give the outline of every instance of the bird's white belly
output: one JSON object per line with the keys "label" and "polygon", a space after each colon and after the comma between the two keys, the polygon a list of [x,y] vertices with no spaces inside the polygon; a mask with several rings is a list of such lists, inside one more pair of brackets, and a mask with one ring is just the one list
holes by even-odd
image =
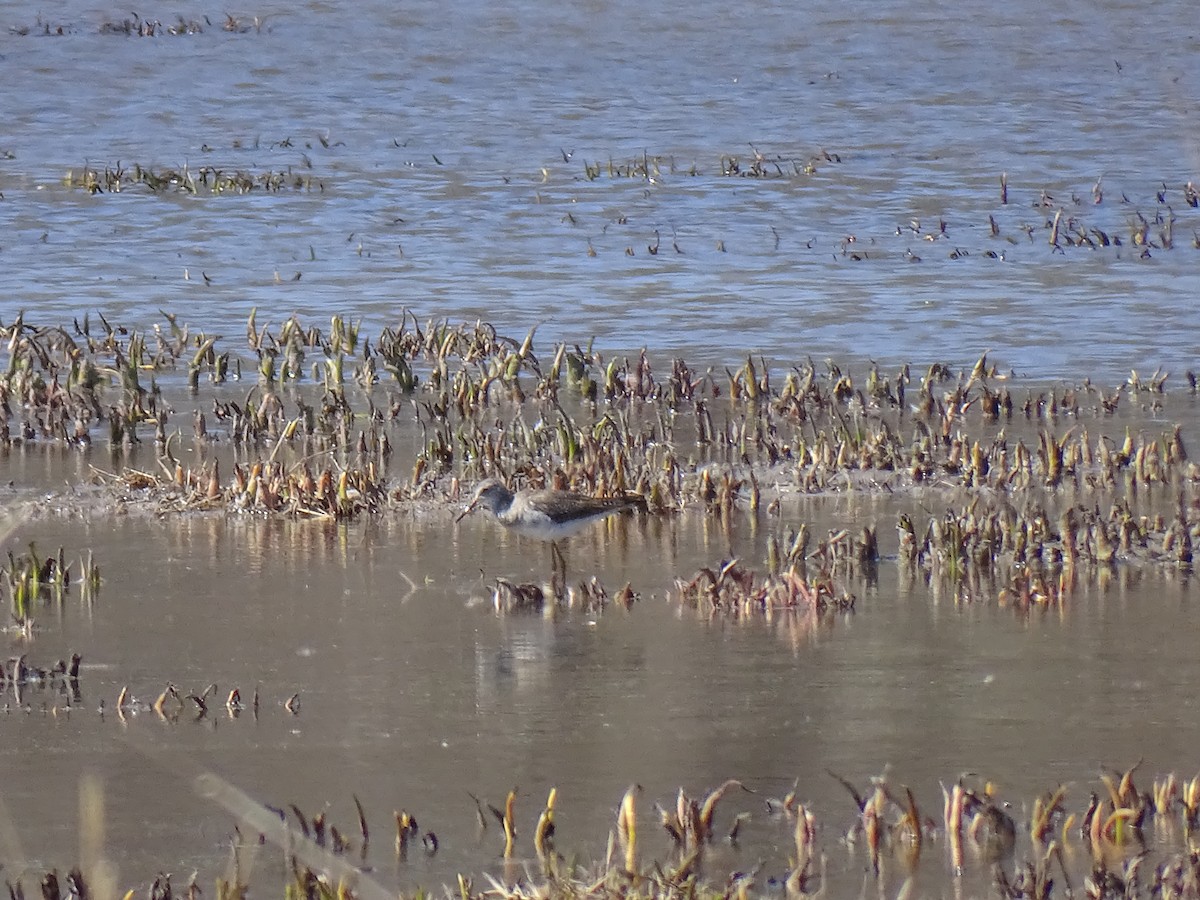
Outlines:
{"label": "bird's white belly", "polygon": [[603,516],[601,515],[571,520],[564,522],[556,522],[549,516],[539,512],[526,509],[521,516],[502,521],[507,526],[520,534],[544,541],[556,541],[576,533]]}

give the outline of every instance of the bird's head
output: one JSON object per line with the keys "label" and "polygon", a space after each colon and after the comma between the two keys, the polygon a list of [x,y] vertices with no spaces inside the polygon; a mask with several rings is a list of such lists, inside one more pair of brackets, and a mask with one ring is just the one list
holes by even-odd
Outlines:
{"label": "bird's head", "polygon": [[478,484],[469,504],[454,521],[458,522],[480,505],[495,514],[512,502],[512,493],[498,478],[487,478]]}

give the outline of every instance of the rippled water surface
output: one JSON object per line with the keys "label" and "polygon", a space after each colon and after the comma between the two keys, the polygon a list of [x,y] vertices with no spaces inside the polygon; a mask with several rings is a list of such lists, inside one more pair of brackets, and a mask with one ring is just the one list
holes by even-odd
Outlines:
{"label": "rippled water surface", "polygon": [[[1121,380],[1130,372],[1197,367],[1200,214],[1184,191],[1199,169],[1200,34],[1185,3],[968,3],[642,4],[604,0],[557,4],[269,2],[254,8],[5,3],[0,14],[0,319],[64,325],[89,315],[144,329],[172,311],[192,327],[237,341],[253,308],[263,322],[350,315],[376,334],[408,309],[422,318],[484,319],[517,336],[536,324],[542,347],[564,340],[722,364],[758,352],[781,367],[806,358],[970,365],[982,352],[1023,378]],[[504,617],[489,607],[494,578],[543,579],[547,552],[475,516],[455,525],[446,510],[417,510],[341,526],[232,517],[36,515],[8,544],[93,551],[105,574],[99,598],[42,611],[34,642],[9,646],[39,664],[83,650],[79,698],[32,686],[0,712],[0,842],[7,873],[75,863],[80,776],[99,773],[107,796],[106,839],[125,883],[147,884],[167,864],[181,885],[195,868],[206,888],[227,861],[231,814],[196,794],[194,776],[210,770],[261,802],[319,812],[356,834],[355,794],[373,826],[373,873],[385,886],[450,883],[458,871],[500,871],[496,825],[480,836],[469,792],[495,804],[516,784],[524,852],[547,790],[560,787],[559,847],[601,859],[617,802],[630,783],[641,783],[650,854],[652,805],[738,777],[758,794],[728,794],[719,823],[752,811],[744,849],[715,849],[714,872],[766,864],[764,877],[786,875],[792,825],[763,816],[764,796],[782,796],[796,780],[821,821],[835,889],[858,893],[866,860],[836,843],[856,809],[826,768],[864,784],[888,764],[938,819],[941,782],[973,770],[998,780],[1007,798],[1026,798],[1066,781],[1079,807],[1101,764],[1192,771],[1198,767],[1194,580],[1172,567],[1125,568],[1083,586],[1064,609],[1024,616],[996,602],[961,602],[897,564],[893,526],[904,502],[923,515],[920,499],[821,499],[786,503],[779,517],[621,519],[572,541],[572,568],[642,592],[631,611]],[[886,553],[875,577],[855,582],[856,612],[729,626],[666,600],[673,579],[732,556],[762,561],[767,533],[802,521],[816,532],[879,523]],[[85,171],[285,173],[277,192],[90,191],[71,182]],[[15,499],[90,479],[110,462],[99,452],[7,454],[1,476]],[[168,680],[185,690],[260,691],[260,712],[160,719],[149,708]],[[405,807],[442,839],[440,853],[393,860],[392,811]],[[925,856],[934,894],[946,884],[940,849]],[[1173,407],[1196,447],[1196,406]],[[113,708],[124,685],[136,700],[124,721]],[[278,874],[278,856],[263,850],[260,866]]]}
{"label": "rippled water surface", "polygon": [[[1037,5],[878,3],[861,12],[836,2],[733,9],[708,1],[647,9],[630,3],[523,4],[502,12],[482,4],[273,4],[237,11],[199,5],[184,13],[203,33],[172,36],[182,12],[170,7],[129,10],[79,3],[5,6],[0,51],[5,83],[0,168],[0,316],[35,308],[54,320],[96,309],[130,324],[147,324],[165,307],[207,327],[235,328],[255,306],[277,320],[294,312],[322,317],[335,310],[381,325],[395,323],[402,306],[426,316],[489,319],[517,331],[542,322],[544,337],[598,338],[609,349],[657,348],[720,361],[750,349],[788,360],[799,355],[964,362],[988,347],[1021,373],[1061,376],[1196,365],[1196,214],[1182,190],[1195,173],[1200,55],[1180,4],[1109,3],[1048,14]],[[67,172],[133,166],[292,173],[305,188],[198,197],[134,187],[116,195],[63,186]],[[106,32],[146,21],[162,24],[154,38]],[[763,177],[723,177],[723,170],[753,171],[758,153]],[[1050,224],[1061,209],[1059,252],[1050,246]],[[1067,235],[1086,234],[1094,246],[1068,246]],[[1133,246],[1141,216],[1150,245]],[[1124,242],[1103,248],[1097,230]],[[1168,220],[1175,248],[1162,246]]]}

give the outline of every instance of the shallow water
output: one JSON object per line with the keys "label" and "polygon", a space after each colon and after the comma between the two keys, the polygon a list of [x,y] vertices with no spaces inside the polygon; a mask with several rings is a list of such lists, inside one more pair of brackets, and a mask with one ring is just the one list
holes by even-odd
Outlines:
{"label": "shallow water", "polygon": [[[1200,162],[1195,136],[1200,59],[1180,5],[1101,1],[1079,15],[1035,5],[875,3],[867,11],[830,3],[736,9],[706,0],[651,9],[617,0],[495,10],[485,5],[370,2],[235,9],[239,29],[224,31],[225,7],[189,6],[203,33],[138,37],[102,32],[134,14],[94,3],[6,4],[0,14],[0,318],[64,324],[98,312],[127,327],[162,324],[161,309],[236,346],[251,308],[274,327],[293,313],[322,325],[333,312],[364,320],[373,335],[402,315],[488,320],[518,337],[537,324],[539,347],[594,337],[605,354],[647,348],[704,367],[762,353],[776,370],[807,358],[969,366],[982,354],[1018,374],[1013,393],[1060,378],[1116,384],[1130,371],[1197,368],[1196,212],[1182,192]],[[749,810],[741,851],[721,844],[709,854],[713,878],[766,861],[762,880],[786,875],[791,825],[765,816],[763,798],[798,788],[818,817],[834,895],[863,892],[866,857],[837,843],[856,811],[827,768],[863,785],[887,766],[936,820],[942,783],[970,770],[994,781],[1016,808],[1062,780],[1078,812],[1102,765],[1190,775],[1197,767],[1195,579],[1173,568],[1121,566],[1103,581],[1085,578],[1063,609],[1024,615],[1000,604],[992,584],[965,601],[904,571],[894,557],[896,512],[930,515],[921,495],[786,498],[779,519],[680,517],[612,522],[571,541],[572,574],[642,593],[631,611],[500,617],[489,604],[495,578],[545,579],[548,552],[474,516],[455,526],[449,509],[408,508],[353,525],[114,512],[78,486],[126,464],[157,471],[151,451],[108,454],[34,447],[5,453],[0,471],[6,507],[54,496],[6,545],[95,552],[105,583],[91,606],[75,587],[61,607],[41,610],[31,643],[9,635],[7,652],[43,666],[77,648],[85,657],[78,701],[31,685],[0,714],[0,852],[7,876],[79,862],[78,789],[84,773],[99,773],[107,796],[105,839],[125,885],[146,885],[167,865],[180,888],[194,867],[205,889],[226,864],[234,815],[196,794],[195,775],[209,770],[263,803],[320,811],[353,836],[357,794],[372,826],[371,875],[387,886],[442,885],[461,871],[505,874],[495,822],[481,837],[469,792],[498,806],[516,784],[522,853],[548,788],[560,788],[558,848],[601,859],[622,792],[640,783],[645,856],[666,855],[651,806],[738,777],[758,794],[729,793],[718,811],[718,832]],[[742,624],[706,620],[666,599],[674,580],[735,555],[760,567],[768,534],[803,522],[817,533],[877,522],[885,554],[875,581],[854,579],[855,613]],[[219,197],[130,189],[94,195],[63,183],[67,171],[135,166],[298,173],[308,187]],[[441,838],[439,853],[393,860],[391,811],[404,807]],[[149,707],[170,680],[186,692],[220,685],[207,717],[160,719]],[[1051,248],[1048,225],[1061,208],[1063,221],[1121,236],[1124,246]],[[1189,447],[1200,446],[1194,399],[1170,411],[1124,407],[1149,434],[1181,420]],[[923,893],[953,893],[940,844],[922,858]],[[230,717],[222,699],[235,686],[262,706]],[[1148,257],[1129,242],[1139,214],[1151,222]],[[766,177],[726,177],[722,167],[751,167],[759,151]],[[246,394],[240,384],[206,389],[198,403]],[[415,437],[386,474],[402,479],[411,465]],[[176,8],[139,7],[141,17],[176,24]],[[114,708],[123,685],[138,701],[123,721]],[[263,850],[256,872],[281,873],[279,854]],[[1125,420],[1086,424],[1119,440]],[[972,863],[966,876],[983,891],[987,867]],[[1174,215],[1174,249],[1162,247],[1163,223]]]}
{"label": "shallow water", "polygon": [[[1086,581],[1063,609],[1024,615],[985,596],[963,604],[885,559],[875,581],[851,580],[858,602],[854,613],[741,624],[709,620],[666,599],[672,579],[729,554],[760,559],[769,523],[685,515],[672,522],[619,520],[571,542],[572,577],[598,574],[610,588],[629,580],[643,597],[630,611],[499,616],[490,609],[491,579],[545,577],[544,546],[498,531],[487,520],[427,512],[344,526],[207,517],[70,523],[55,518],[30,522],[21,534],[40,546],[91,547],[103,565],[104,585],[92,605],[71,594],[61,608],[43,611],[29,657],[39,665],[83,647],[82,698],[68,713],[52,692],[31,688],[4,715],[5,806],[24,838],[12,868],[65,866],[74,861],[78,780],[85,771],[100,774],[108,795],[106,838],[126,884],[146,883],[165,863],[212,878],[227,862],[232,816],[195,794],[194,776],[209,770],[266,804],[327,813],[345,834],[358,834],[352,796],[362,799],[375,842],[367,862],[383,884],[441,884],[463,871],[501,870],[497,827],[480,836],[469,792],[497,805],[517,785],[520,839],[527,843],[541,802],[551,785],[560,791],[558,847],[600,858],[616,804],[630,782],[642,785],[647,853],[665,853],[665,839],[650,820],[652,800],[672,804],[678,786],[696,793],[734,776],[761,795],[729,794],[718,813],[718,830],[728,829],[736,812],[752,812],[741,850],[717,847],[708,862],[715,874],[767,860],[765,875],[785,876],[791,825],[764,815],[764,796],[784,795],[795,778],[821,825],[833,886],[849,890],[863,875],[865,859],[839,851],[836,838],[854,819],[853,803],[826,768],[862,784],[892,763],[894,781],[912,786],[925,813],[938,818],[939,784],[969,770],[990,777],[1018,805],[1062,781],[1080,809],[1101,765],[1123,766],[1144,756],[1146,774],[1193,769],[1198,739],[1192,646],[1194,581],[1172,569],[1118,570],[1103,586]],[[416,851],[401,865],[391,855],[391,811],[404,808],[441,839],[436,857]],[[192,705],[166,722],[148,708],[169,679],[188,692],[215,681],[220,689],[208,716],[195,722]],[[806,499],[801,513],[818,528],[844,522],[854,503]],[[247,702],[258,685],[262,707],[231,718],[222,699],[236,685]],[[117,693],[127,685],[137,704],[123,722],[114,710]],[[940,849],[925,862],[933,886],[945,878]],[[258,879],[279,871],[275,853],[262,851]],[[301,710],[292,716],[280,704],[298,691]]]}
{"label": "shallow water", "polygon": [[[852,14],[837,3],[757,7],[741,14],[711,1],[657,7],[599,0],[552,9],[536,3],[501,12],[482,4],[274,4],[235,12],[235,32],[225,32],[226,7],[188,7],[203,33],[171,36],[180,14],[172,7],[142,7],[139,16],[162,24],[155,38],[103,33],[134,14],[90,3],[8,4],[0,15],[0,56],[6,80],[0,111],[9,126],[1,144],[0,318],[33,308],[56,321],[98,310],[129,325],[148,325],[166,307],[198,327],[236,332],[254,306],[275,324],[290,314],[363,317],[376,331],[408,307],[423,317],[501,320],[514,332],[540,323],[544,340],[598,338],[603,350],[657,349],[720,362],[750,350],[790,361],[799,356],[968,363],[989,347],[1001,364],[1038,377],[1123,376],[1131,369],[1196,367],[1193,239],[1200,217],[1182,194],[1200,159],[1195,136],[1200,57],[1176,7],[1106,0],[1080,16],[1046,13],[1039,4],[959,4],[953,14],[915,2],[891,2]],[[314,180],[309,190],[196,197],[136,189],[93,196],[62,181],[85,166],[292,172]],[[1064,222],[1121,236],[1125,246],[1052,250],[1048,225],[1061,208]],[[769,178],[722,177],[733,156],[745,172],[759,152]],[[1149,259],[1129,242],[1139,214],[1152,223]],[[646,155],[658,159],[648,176],[622,176]],[[1160,233],[1173,215],[1175,249],[1163,249]],[[1008,204],[1000,204],[1000,174],[1009,175]]]}

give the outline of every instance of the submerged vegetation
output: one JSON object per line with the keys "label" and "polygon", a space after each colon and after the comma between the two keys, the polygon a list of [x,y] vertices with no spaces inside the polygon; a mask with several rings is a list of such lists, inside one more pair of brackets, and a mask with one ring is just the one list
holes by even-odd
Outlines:
{"label": "submerged vegetation", "polygon": [[[1200,468],[1190,455],[1200,388],[1192,371],[1173,389],[1167,373],[1132,374],[1113,388],[1083,383],[1021,389],[983,355],[969,371],[941,365],[851,374],[833,361],[803,360],[787,367],[749,356],[740,366],[697,370],[681,358],[664,365],[644,353],[606,358],[592,346],[562,343],[542,350],[532,332],[517,340],[484,323],[422,322],[407,314],[375,336],[337,315],[326,330],[292,317],[275,327],[250,314],[242,343],[194,329],[171,313],[145,332],[90,317],[50,328],[18,318],[0,329],[7,360],[0,376],[0,454],[81,454],[96,488],[88,502],[163,516],[206,512],[342,522],[414,508],[430,510],[463,503],[472,484],[493,475],[521,487],[570,489],[590,496],[639,495],[650,514],[663,518],[691,508],[725,525],[738,516],[767,531],[763,575],[754,560],[725,560],[677,581],[671,599],[706,616],[738,619],[796,611],[816,617],[854,611],[856,586],[872,584],[881,560],[894,560],[905,576],[950,592],[957,603],[989,599],[1022,610],[1059,606],[1082,582],[1108,582],[1121,566],[1190,573],[1200,535]],[[630,607],[640,596],[631,584],[612,592],[594,578],[562,592],[497,578],[490,603],[500,613]],[[891,520],[852,521],[821,535],[802,516],[807,498],[846,496],[901,498]],[[63,588],[65,562],[11,559],[7,581],[15,625],[26,628],[32,601]],[[91,561],[84,564],[85,591],[98,584]]]}
{"label": "submerged vegetation", "polygon": [[164,22],[156,18],[144,18],[135,13],[121,20],[105,20],[97,28],[65,22],[52,22],[39,16],[32,25],[9,26],[8,32],[21,37],[30,36],[59,37],[90,31],[104,35],[116,35],[149,38],[167,36],[185,36],[201,34],[207,31],[221,31],[232,34],[261,33],[266,25],[265,19],[259,16],[248,17],[226,14],[223,20],[215,22],[207,15],[197,19],[190,19],[180,15],[173,21]]}
{"label": "submerged vegetation", "polygon": [[[883,557],[960,602],[991,600],[1022,611],[1060,606],[1081,583],[1107,582],[1121,565],[1191,572],[1200,531],[1200,469],[1188,452],[1198,399],[1196,374],[1187,372],[1181,390],[1170,391],[1166,373],[1130,377],[1112,388],[1083,384],[1020,390],[983,355],[969,372],[934,363],[917,375],[908,366],[854,376],[833,362],[806,360],[786,368],[752,357],[736,368],[696,370],[679,358],[661,371],[646,353],[606,358],[589,346],[560,344],[540,352],[531,333],[518,341],[487,324],[422,323],[407,314],[376,337],[336,315],[326,330],[290,317],[276,328],[251,315],[240,347],[165,314],[162,323],[145,332],[86,317],[68,327],[40,327],[21,318],[0,329],[8,357],[0,382],[0,452],[84,454],[100,502],[161,515],[208,512],[340,521],[463,502],[471,484],[493,475],[523,486],[568,489],[595,496],[639,494],[657,517],[695,508],[723,523],[741,515],[768,531],[764,575],[750,561],[728,560],[677,581],[673,598],[708,618],[803,613],[788,631],[813,629],[830,613],[853,611],[855,585],[869,586]],[[612,592],[593,577],[563,592],[500,577],[490,592],[498,613],[629,607],[639,596],[631,584]],[[891,521],[845,522],[824,535],[784,512],[810,496],[906,496]],[[27,623],[32,581],[26,567],[9,576],[14,623]],[[1180,404],[1180,421],[1170,425],[1172,403]]]}
{"label": "submerged vegetation", "polygon": [[[887,563],[964,603],[984,598],[1025,611],[1061,605],[1080,582],[1100,583],[1147,566],[1186,578],[1200,537],[1200,468],[1190,455],[1199,398],[1196,375],[1132,374],[1121,384],[1020,388],[985,355],[964,372],[941,364],[851,373],[832,361],[783,365],[750,356],[735,367],[695,369],[682,358],[663,363],[643,353],[606,357],[591,346],[505,337],[492,325],[419,321],[408,314],[376,336],[338,316],[324,329],[292,317],[275,326],[250,315],[242,342],[203,332],[168,314],[150,330],[129,329],[100,317],[50,327],[19,319],[0,328],[7,358],[0,379],[0,456],[79,454],[91,472],[90,502],[159,515],[238,515],[342,522],[417,508],[435,516],[463,503],[476,480],[496,476],[518,486],[565,488],[594,496],[638,494],[653,517],[693,512],[724,524],[741,517],[767,532],[764,561],[728,559],[675,579],[666,599],[709,623],[766,623],[793,639],[859,613],[856,591]],[[1200,865],[1192,845],[1200,803],[1200,780],[1165,776],[1140,793],[1132,771],[1104,774],[1085,808],[1074,787],[1058,786],[1019,808],[972,775],[950,779],[940,824],[886,774],[862,789],[836,775],[855,802],[850,825],[815,812],[794,789],[782,798],[760,798],[741,780],[655,808],[667,850],[648,838],[636,786],[623,797],[601,862],[563,857],[552,790],[528,837],[517,828],[516,791],[491,815],[500,825],[504,871],[483,887],[464,874],[452,893],[462,897],[742,897],[769,891],[804,897],[827,889],[834,845],[905,895],[919,868],[943,857],[955,883],[971,870],[1003,898],[1196,896]],[[389,892],[371,880],[367,813],[356,799],[358,827],[335,828],[331,814],[238,805],[234,861],[216,896],[247,896],[240,859],[263,841],[285,848],[287,897],[348,898]],[[38,605],[59,602],[73,580],[91,597],[101,582],[90,557],[74,572],[63,551],[44,560],[34,549],[10,557],[2,581],[16,626],[27,630]],[[143,711],[166,723],[259,717],[259,691],[182,690],[168,682],[153,701],[135,699],[125,687],[112,707],[119,722]],[[490,603],[501,614],[635,610],[640,597],[631,584],[611,592],[595,578],[561,592],[497,577]],[[19,657],[2,674],[27,713],[37,705],[30,690],[53,688],[41,706],[56,713],[79,705],[79,655],[44,672]],[[802,518],[809,497],[911,498],[886,521],[852,521],[822,534]],[[785,857],[744,868],[705,861],[717,845],[734,848],[750,825],[767,828]],[[440,839],[401,809],[394,813],[396,858],[437,853]],[[41,878],[43,897],[88,896],[93,875],[85,869]],[[168,875],[149,888],[152,900],[173,896]],[[736,795],[740,807],[728,822],[715,814]],[[273,704],[296,716],[300,693]],[[489,828],[487,805],[477,800],[479,831]]]}
{"label": "submerged vegetation", "polygon": [[[930,513],[923,523],[904,511],[894,523],[899,561],[915,570],[949,574],[1047,566],[1075,571],[1125,562],[1189,567],[1200,535],[1200,468],[1190,456],[1183,422],[1194,421],[1198,382],[1190,371],[1174,401],[1182,405],[1180,423],[1172,424],[1167,374],[1131,377],[1111,389],[1085,383],[1022,391],[983,355],[970,371],[956,372],[942,364],[853,375],[834,363],[805,360],[786,368],[752,357],[736,368],[696,370],[680,358],[661,371],[646,353],[606,358],[593,348],[563,343],[541,352],[532,333],[517,341],[484,324],[421,323],[409,316],[372,338],[357,324],[334,316],[327,331],[292,318],[275,328],[250,315],[240,348],[165,315],[163,324],[143,332],[85,318],[69,326],[41,327],[20,318],[0,330],[8,358],[0,383],[0,445],[6,453],[61,452],[71,447],[91,458],[96,480],[124,505],[152,504],[156,512],[222,510],[345,520],[413,503],[462,499],[465,486],[492,474],[533,487],[552,486],[599,496],[633,492],[658,515],[694,506],[714,516],[780,517],[781,504],[799,496],[911,492]],[[816,542],[806,527],[773,537],[769,569],[807,558],[871,562],[880,556],[879,522]],[[1163,424],[1146,427],[1138,417],[1146,411]]]}
{"label": "submerged vegetation", "polygon": [[93,603],[101,584],[100,571],[89,552],[79,560],[79,575],[72,576],[73,564],[67,561],[64,549],[60,547],[57,554],[41,559],[34,545],[30,545],[27,553],[16,555],[9,551],[6,563],[0,564],[0,593],[7,595],[13,630],[26,638],[32,635],[37,613],[45,607],[62,605],[71,587],[73,578],[80,584],[81,602],[85,605]]}
{"label": "submerged vegetation", "polygon": [[64,178],[64,184],[69,187],[82,189],[92,194],[117,193],[140,187],[152,193],[179,193],[195,195],[213,195],[227,193],[246,194],[257,190],[273,193],[287,189],[308,191],[324,189],[321,183],[308,174],[302,174],[290,171],[269,171],[254,173],[241,170],[227,171],[211,166],[202,166],[194,170],[185,165],[180,169],[156,169],[135,164],[130,170],[118,165],[100,170],[87,166],[78,171],[69,171]]}
{"label": "submerged vegetation", "polygon": [[[986,220],[953,225],[944,218],[911,217],[891,225],[886,232],[841,234],[825,248],[810,238],[803,242],[805,250],[832,250],[835,259],[856,263],[889,258],[920,264],[928,253],[956,262],[977,256],[1002,262],[1014,247],[1037,244],[1052,256],[1081,252],[1102,252],[1145,259],[1185,247],[1200,249],[1200,188],[1191,180],[1178,184],[1157,183],[1133,199],[1122,193],[1114,203],[1106,198],[1102,175],[1087,192],[1025,191],[1011,198],[1007,173],[999,173],[999,191],[989,203]],[[343,146],[325,132],[299,142],[287,137],[272,141],[234,139],[225,150],[235,154],[243,149],[299,150],[297,158],[284,168],[255,171],[214,165],[174,167],[151,163],[85,165],[64,173],[62,184],[94,194],[116,194],[137,189],[159,195],[180,193],[199,196],[294,191],[322,193],[335,174],[315,175],[312,151]],[[583,186],[603,181],[638,181],[652,185],[674,180],[810,181],[843,167],[843,154],[821,148],[805,152],[768,152],[750,144],[747,152],[720,152],[710,163],[679,161],[674,155],[643,152],[631,158],[584,161],[581,173],[573,153],[561,150],[561,160],[533,166],[525,174],[495,173],[486,177],[507,184],[544,184],[563,181]],[[201,33],[203,24],[182,20],[172,27],[136,18],[104,26],[106,32],[144,35]],[[612,226],[630,226],[627,213],[586,225],[579,210],[567,209],[560,224],[593,229],[584,246],[587,257],[599,256],[597,246]],[[644,234],[646,255],[688,256],[673,228],[668,253],[662,232],[652,225]],[[426,161],[406,160],[406,169],[446,170],[446,163],[433,152]],[[635,243],[605,242],[611,250],[633,258],[643,251]],[[225,30],[243,32],[262,28],[258,19],[251,25],[229,16]],[[12,29],[18,33],[70,33],[39,21],[35,29]],[[776,226],[770,226],[771,244],[778,251],[783,240]],[[715,252],[727,252],[725,239],[716,238]],[[207,155],[218,149],[204,142],[198,149]],[[480,172],[455,172],[459,175],[480,178]]]}
{"label": "submerged vegetation", "polygon": [[[484,842],[493,819],[501,870],[478,879],[464,874],[444,895],[465,900],[539,898],[730,898],[782,893],[790,897],[824,896],[846,884],[843,867],[865,868],[867,882],[900,896],[911,896],[923,871],[943,865],[957,891],[982,891],[1005,900],[1045,900],[1082,895],[1097,900],[1124,898],[1195,898],[1200,888],[1200,858],[1193,846],[1200,815],[1200,775],[1186,781],[1173,773],[1154,779],[1150,791],[1139,791],[1134,779],[1140,764],[1125,771],[1103,771],[1084,806],[1072,802],[1070,788],[1060,784],[1020,805],[1003,798],[994,784],[965,775],[944,786],[941,820],[923,810],[912,790],[884,772],[862,788],[829,770],[853,800],[852,816],[826,821],[800,799],[800,779],[784,797],[764,797],[734,778],[696,797],[681,787],[671,801],[652,804],[658,828],[646,829],[643,788],[633,784],[618,802],[603,859],[592,863],[562,852],[573,840],[558,826],[559,791],[552,787],[529,832],[523,835],[515,787],[499,809],[472,795],[479,841]],[[237,815],[229,868],[215,889],[220,899],[249,896],[248,874],[267,843],[283,852],[284,896],[320,900],[394,897],[393,891],[376,880],[381,869],[365,804],[355,795],[353,823],[339,826],[330,810],[310,817],[295,803],[262,806],[209,772],[196,776],[196,790]],[[438,854],[441,839],[406,809],[393,812],[394,838],[386,843],[397,867],[404,867],[411,853]],[[756,820],[770,831],[783,856],[724,873],[710,861],[736,852],[742,835]],[[76,868],[67,874],[65,894],[56,871],[44,872],[39,881],[44,900],[95,896],[96,882],[112,875],[97,865],[93,874]],[[161,873],[147,889],[150,900],[173,897],[170,874]],[[203,894],[194,873],[185,891],[190,898]],[[24,897],[24,885],[8,881],[12,897]],[[849,856],[844,864],[830,854],[839,848]]]}

